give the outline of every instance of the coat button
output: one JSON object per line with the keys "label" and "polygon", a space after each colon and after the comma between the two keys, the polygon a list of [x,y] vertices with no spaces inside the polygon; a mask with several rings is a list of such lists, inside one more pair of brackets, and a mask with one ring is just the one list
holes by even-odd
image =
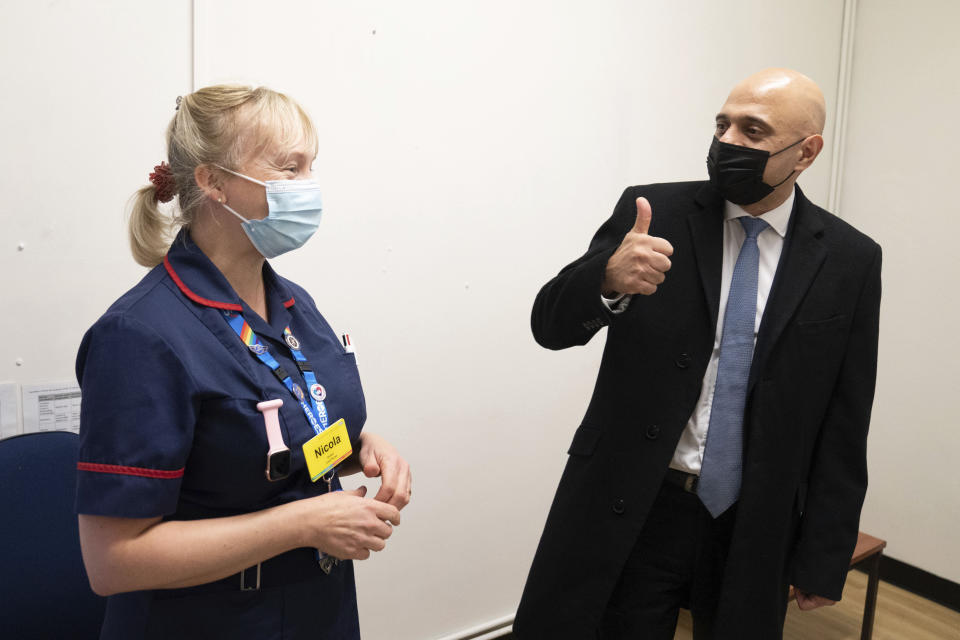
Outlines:
{"label": "coat button", "polygon": [[657,439],[660,433],[660,426],[653,424],[655,425],[649,425],[646,430],[645,434],[648,439],[653,440]]}
{"label": "coat button", "polygon": [[612,509],[615,514],[623,514],[625,509],[624,503],[624,499],[618,499],[614,501]]}
{"label": "coat button", "polygon": [[685,369],[689,367],[691,363],[692,359],[687,353],[681,353],[674,362],[678,368]]}

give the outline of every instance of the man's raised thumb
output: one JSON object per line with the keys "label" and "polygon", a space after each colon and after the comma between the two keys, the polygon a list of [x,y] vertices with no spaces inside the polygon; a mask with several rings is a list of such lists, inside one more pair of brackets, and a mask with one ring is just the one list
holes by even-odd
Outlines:
{"label": "man's raised thumb", "polygon": [[650,205],[646,198],[640,197],[636,199],[637,215],[633,230],[634,232],[646,234],[648,231],[652,217],[652,210]]}

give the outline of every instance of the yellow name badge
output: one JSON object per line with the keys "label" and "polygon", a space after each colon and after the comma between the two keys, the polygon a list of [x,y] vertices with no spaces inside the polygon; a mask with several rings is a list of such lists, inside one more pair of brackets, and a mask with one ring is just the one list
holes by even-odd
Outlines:
{"label": "yellow name badge", "polygon": [[352,452],[352,447],[344,419],[340,419],[325,430],[304,443],[302,448],[311,480],[315,482],[349,456]]}

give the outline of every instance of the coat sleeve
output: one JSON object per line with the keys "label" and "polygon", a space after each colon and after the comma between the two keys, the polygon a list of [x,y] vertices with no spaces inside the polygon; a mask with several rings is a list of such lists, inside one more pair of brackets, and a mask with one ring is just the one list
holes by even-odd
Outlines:
{"label": "coat sleeve", "polygon": [[535,300],[532,313],[531,324],[534,337],[541,346],[556,350],[587,343],[599,329],[608,324],[614,315],[601,301],[601,287],[607,263],[636,219],[636,188],[627,188],[621,196],[611,216],[596,232],[585,254],[562,269],[560,273],[542,287]]}
{"label": "coat sleeve", "polygon": [[813,451],[807,492],[794,559],[792,582],[797,588],[834,600],[840,600],[851,557],[857,540],[860,513],[867,485],[866,443],[876,381],[881,281],[881,249],[877,246],[855,311],[848,344],[839,376]]}

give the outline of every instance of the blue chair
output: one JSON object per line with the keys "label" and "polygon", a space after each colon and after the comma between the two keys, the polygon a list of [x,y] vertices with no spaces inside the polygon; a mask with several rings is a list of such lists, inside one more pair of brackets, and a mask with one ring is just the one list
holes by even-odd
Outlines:
{"label": "blue chair", "polygon": [[68,638],[81,640],[98,638],[107,600],[92,593],[81,557],[77,521],[74,509],[78,436],[68,432],[44,432],[19,435],[0,441],[0,637],[20,640],[40,640]]}

